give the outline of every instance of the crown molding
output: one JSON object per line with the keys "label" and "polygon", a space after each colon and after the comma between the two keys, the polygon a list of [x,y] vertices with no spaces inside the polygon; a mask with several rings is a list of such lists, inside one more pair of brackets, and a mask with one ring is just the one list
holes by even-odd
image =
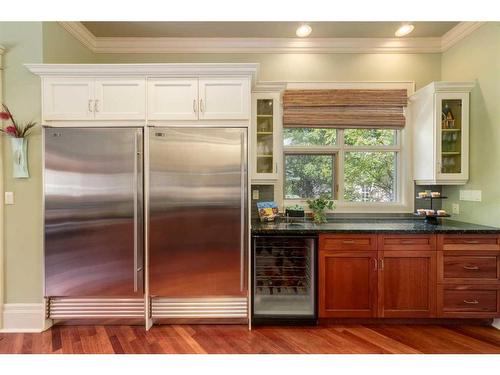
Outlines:
{"label": "crown molding", "polygon": [[5,49],[1,44],[0,47],[0,55],[4,55],[3,54],[5,50]]}
{"label": "crown molding", "polygon": [[121,53],[125,54],[154,53],[295,53],[440,53],[446,50],[481,26],[485,22],[461,22],[442,37],[412,38],[176,38],[160,37],[156,38],[114,37],[96,37],[80,22],[59,22],[64,28],[94,53]]}
{"label": "crown molding", "polygon": [[450,30],[441,37],[441,51],[444,52],[473,32],[487,22],[462,22]]}
{"label": "crown molding", "polygon": [[98,38],[97,38],[80,22],[58,22],[62,27],[82,43],[93,52],[95,53]]}
{"label": "crown molding", "polygon": [[234,76],[243,75],[251,77],[253,82],[257,82],[257,77],[259,69],[259,63],[169,63],[151,64],[146,64],[24,64],[26,68],[34,74],[41,76],[90,76],[94,77],[103,76],[153,76],[157,77],[168,76],[182,77],[187,76],[191,77],[201,75],[219,76],[217,75]]}

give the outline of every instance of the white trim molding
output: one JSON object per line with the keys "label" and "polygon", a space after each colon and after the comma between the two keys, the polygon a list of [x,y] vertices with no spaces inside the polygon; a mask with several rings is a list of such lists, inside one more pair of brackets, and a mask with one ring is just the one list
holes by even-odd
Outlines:
{"label": "white trim molding", "polygon": [[251,76],[253,83],[257,82],[259,67],[259,63],[153,63],[145,64],[23,64],[33,73],[40,76],[70,76],[75,77],[79,76],[86,77],[113,76],[131,76],[136,77],[140,76],[157,77],[172,76],[176,77],[211,76],[238,76],[240,75]]}
{"label": "white trim molding", "polygon": [[481,26],[485,22],[461,22],[441,37],[407,38],[201,38],[137,37],[96,37],[80,22],[59,22],[61,26],[81,42],[94,53],[240,53],[440,53],[445,51]]}
{"label": "white trim molding", "polygon": [[0,330],[1,333],[28,332],[41,332],[48,328],[45,316],[45,309],[43,303],[4,303],[2,312],[3,318],[3,326]]}
{"label": "white trim molding", "polygon": [[481,26],[487,22],[460,22],[459,24],[450,30],[441,37],[441,52],[444,52],[463,39],[472,33]]}

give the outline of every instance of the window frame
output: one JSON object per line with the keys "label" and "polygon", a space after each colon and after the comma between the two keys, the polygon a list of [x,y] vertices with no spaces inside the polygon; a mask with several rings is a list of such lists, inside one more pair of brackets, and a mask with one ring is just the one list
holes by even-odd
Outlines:
{"label": "window frame", "polygon": [[[406,121],[405,128],[399,131],[399,145],[401,149],[398,160],[398,170],[397,187],[398,201],[389,203],[369,202],[345,202],[336,200],[336,207],[333,212],[344,213],[409,213],[413,212],[414,206],[414,199],[413,162],[411,145],[413,134],[413,128],[409,113],[409,107],[405,107],[405,113]],[[415,91],[415,81],[375,81],[371,82],[363,81],[349,81],[337,82],[333,81],[313,82],[296,81],[294,82],[287,82],[286,89],[406,89],[409,98]],[[306,211],[310,211],[305,200],[286,200],[284,197],[284,169],[283,167],[275,186],[275,200],[283,204],[283,208],[290,205],[297,204],[303,205]],[[277,142],[281,148],[281,157],[284,156],[285,149],[289,150],[291,147],[285,147],[283,143],[283,134],[281,134],[280,142]],[[343,163],[339,163],[337,170],[339,174],[343,176]],[[340,143],[339,137],[337,137],[337,147]],[[338,155],[338,160],[345,155]],[[339,188],[338,194],[342,193]]]}

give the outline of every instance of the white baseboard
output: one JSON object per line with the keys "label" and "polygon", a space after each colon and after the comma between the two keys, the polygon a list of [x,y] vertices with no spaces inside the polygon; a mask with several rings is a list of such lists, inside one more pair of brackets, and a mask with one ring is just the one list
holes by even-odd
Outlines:
{"label": "white baseboard", "polygon": [[495,327],[495,328],[500,330],[500,319],[494,319],[492,326]]}
{"label": "white baseboard", "polygon": [[13,333],[17,332],[21,333],[32,332],[41,332],[48,328],[45,317],[44,304],[42,303],[7,303],[3,305],[3,327],[0,328],[0,332],[5,333]]}

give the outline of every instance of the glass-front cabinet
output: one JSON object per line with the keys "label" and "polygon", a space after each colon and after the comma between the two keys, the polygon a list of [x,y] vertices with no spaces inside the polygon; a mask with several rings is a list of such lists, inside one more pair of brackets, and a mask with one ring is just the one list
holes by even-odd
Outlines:
{"label": "glass-front cabinet", "polygon": [[280,92],[275,93],[253,93],[253,124],[252,131],[253,135],[252,170],[252,180],[277,180],[280,165],[279,142],[279,138],[281,133],[280,102]]}
{"label": "glass-front cabinet", "polygon": [[468,149],[469,145],[469,98],[474,82],[434,82],[419,90],[410,98],[413,135],[414,165],[414,178],[418,184],[462,185],[466,183],[469,177],[468,167],[469,163]]}
{"label": "glass-front cabinet", "polygon": [[[437,172],[440,179],[446,179],[450,177],[453,179],[460,178],[467,161],[463,159],[466,155],[466,147],[468,124],[468,111],[466,111],[468,102],[468,94],[460,93],[438,93],[436,96],[437,113],[435,114],[440,117],[436,121],[438,130],[437,135],[437,145],[438,149],[437,166]],[[463,134],[464,128],[466,134],[464,138]]]}

